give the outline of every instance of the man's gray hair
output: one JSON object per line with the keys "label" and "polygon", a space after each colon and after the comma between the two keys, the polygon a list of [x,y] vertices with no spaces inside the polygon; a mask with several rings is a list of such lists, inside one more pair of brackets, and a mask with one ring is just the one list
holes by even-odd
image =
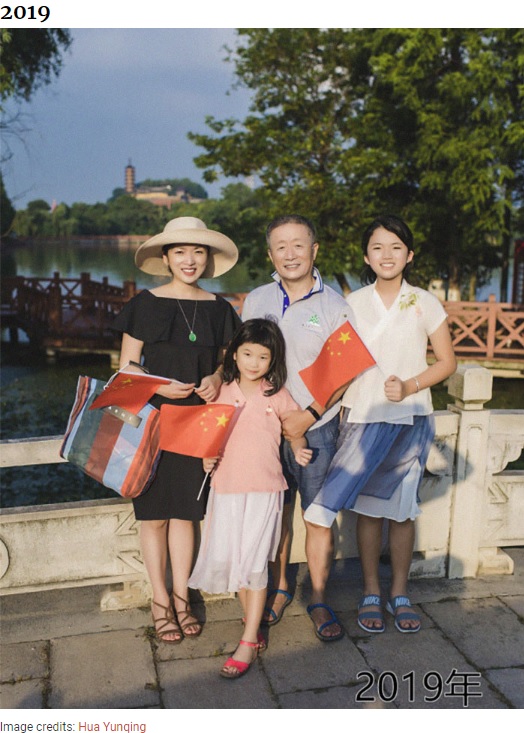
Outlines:
{"label": "man's gray hair", "polygon": [[290,215],[286,215],[275,217],[268,225],[266,229],[266,240],[269,247],[271,233],[277,228],[288,223],[304,225],[309,232],[312,246],[316,242],[317,236],[316,229],[312,221],[301,215],[294,214]]}

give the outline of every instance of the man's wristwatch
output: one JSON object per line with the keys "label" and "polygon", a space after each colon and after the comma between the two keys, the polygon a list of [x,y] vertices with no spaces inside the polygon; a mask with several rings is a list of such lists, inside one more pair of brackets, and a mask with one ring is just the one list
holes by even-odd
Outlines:
{"label": "man's wristwatch", "polygon": [[315,419],[315,421],[319,421],[321,418],[320,414],[310,405],[305,408],[306,412],[307,410]]}

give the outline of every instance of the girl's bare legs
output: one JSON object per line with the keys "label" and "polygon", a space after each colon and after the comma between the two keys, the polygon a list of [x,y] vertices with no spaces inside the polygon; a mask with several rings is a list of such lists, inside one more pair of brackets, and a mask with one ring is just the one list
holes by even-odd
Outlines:
{"label": "girl's bare legs", "polygon": [[[389,522],[389,540],[392,568],[392,574],[391,597],[401,596],[405,596],[407,591],[407,583],[413,552],[415,536],[415,523],[411,520],[407,520],[403,522],[398,522],[391,520]],[[420,622],[414,619],[410,619],[398,622],[402,628],[419,628]],[[399,606],[396,612],[401,613],[404,611],[409,612],[409,608]]]}
{"label": "girl's bare legs", "polygon": [[[141,522],[140,531],[141,549],[143,561],[151,583],[154,603],[159,604],[158,606],[152,605],[153,620],[158,619],[163,632],[162,636],[167,641],[176,641],[182,638],[179,627],[175,623],[171,624],[174,633],[168,633],[171,627],[165,624],[167,612],[162,610],[159,606],[170,609],[171,603],[168,591],[166,587],[166,570],[168,550],[167,534],[168,530],[168,520],[149,520]],[[165,621],[160,621],[161,617]]]}
{"label": "girl's bare legs", "polygon": [[[258,591],[241,588],[238,593],[244,614],[245,622],[242,640],[254,643],[257,643],[257,636],[262,618],[267,594],[267,588]],[[232,656],[236,660],[250,663],[253,659],[253,648],[239,645]]]}
{"label": "girl's bare legs", "polygon": [[[380,595],[379,563],[382,544],[382,533],[383,519],[359,514],[357,520],[357,539],[360,558],[364,582],[363,595]],[[382,624],[380,619],[361,619],[362,624],[369,628],[380,628]],[[365,611],[382,611],[378,606],[370,605],[365,607]]]}
{"label": "girl's bare legs", "polygon": [[200,623],[192,613],[188,613],[189,605],[189,592],[187,583],[191,572],[194,557],[195,535],[195,528],[192,521],[179,519],[169,519],[168,542],[171,565],[173,585],[173,602],[175,610],[183,627],[184,635],[189,636],[196,636],[200,633],[202,628]]}

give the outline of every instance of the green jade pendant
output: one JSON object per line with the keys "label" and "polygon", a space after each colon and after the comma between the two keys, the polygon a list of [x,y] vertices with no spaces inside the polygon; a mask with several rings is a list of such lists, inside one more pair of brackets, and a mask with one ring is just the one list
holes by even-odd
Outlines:
{"label": "green jade pendant", "polygon": [[191,342],[195,342],[197,339],[196,334],[192,331],[191,330],[188,337]]}

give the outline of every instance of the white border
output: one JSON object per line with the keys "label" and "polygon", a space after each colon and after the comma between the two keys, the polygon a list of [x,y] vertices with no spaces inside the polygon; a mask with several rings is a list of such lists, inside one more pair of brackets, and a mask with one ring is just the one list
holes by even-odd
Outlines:
{"label": "white border", "polygon": [[[283,4],[281,0],[263,0],[256,3],[236,0],[201,0],[190,5],[156,0],[125,2],[121,0],[45,0],[38,4],[32,1],[24,3],[25,7],[45,5],[50,8],[50,18],[45,23],[35,20],[1,20],[2,28],[32,27],[105,28],[179,28],[206,27],[210,28],[271,27],[398,27],[406,28],[429,27],[521,27],[522,17],[514,0],[500,0],[496,3],[471,6],[451,0],[443,0],[430,6],[415,0],[398,0],[394,3],[378,0],[371,4],[362,3],[356,7],[352,4],[341,4],[340,0],[325,0],[321,3],[303,4]],[[16,0],[11,7],[22,4],[20,0]]]}

